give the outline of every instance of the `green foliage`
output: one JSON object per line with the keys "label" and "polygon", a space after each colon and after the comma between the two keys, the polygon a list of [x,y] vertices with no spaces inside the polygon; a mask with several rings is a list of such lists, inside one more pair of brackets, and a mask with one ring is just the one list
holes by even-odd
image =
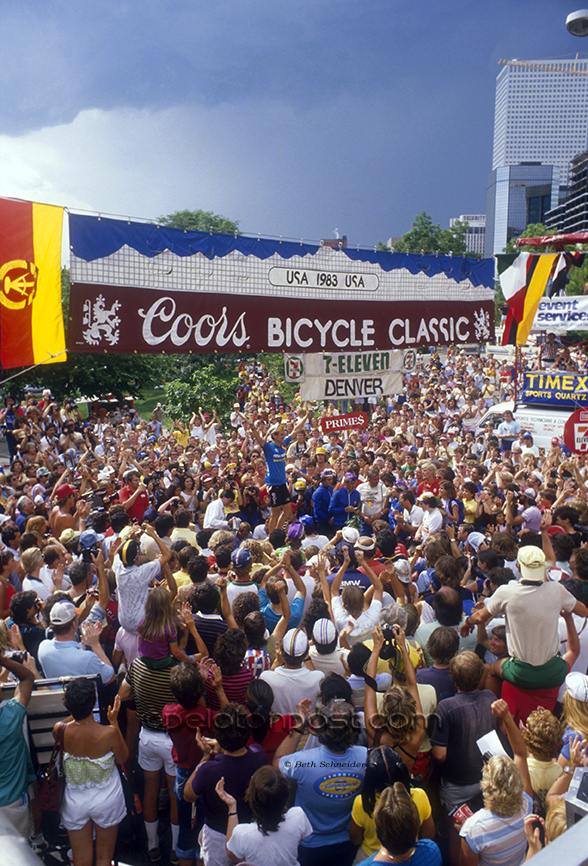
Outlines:
{"label": "green foliage", "polygon": [[239,222],[230,220],[221,215],[217,215],[210,211],[196,210],[181,210],[158,218],[159,223],[175,228],[197,231],[211,231],[219,233],[238,234],[238,228]]}
{"label": "green foliage", "polygon": [[[529,224],[524,232],[509,241],[504,249],[504,253],[513,253],[517,252],[516,241],[519,238],[526,238],[546,236],[554,232],[543,224],[539,223],[537,224]],[[522,251],[544,252],[546,247],[527,247]]]}
{"label": "green foliage", "polygon": [[214,362],[193,369],[190,374],[185,371],[182,379],[176,378],[166,383],[165,388],[166,412],[172,418],[188,421],[194,411],[201,407],[207,412],[216,409],[218,416],[225,425],[227,424],[235,397],[238,380],[237,370],[238,366],[238,356],[228,355],[216,358]]}
{"label": "green foliage", "polygon": [[284,381],[284,355],[280,353],[260,353],[258,357],[275,381],[285,404],[292,404],[296,395],[299,390],[299,385]]}
{"label": "green foliage", "polygon": [[441,229],[439,224],[433,224],[432,218],[423,210],[413,221],[411,229],[403,235],[399,243],[395,244],[394,252],[406,252],[418,254],[422,252],[433,254],[437,252],[444,254],[451,252],[455,255],[462,255],[466,253],[466,246],[465,237],[468,223],[457,221],[451,228]]}
{"label": "green foliage", "polygon": [[27,387],[42,388],[49,387],[54,397],[60,401],[66,396],[78,397],[85,396],[105,396],[111,393],[119,399],[126,395],[137,397],[142,395],[143,389],[162,382],[162,376],[167,373],[168,359],[160,356],[125,354],[124,355],[68,353],[67,362],[43,365],[17,378],[5,386],[5,390],[9,390],[17,396],[22,396]]}
{"label": "green foliage", "polygon": [[581,267],[572,267],[570,271],[570,277],[566,287],[567,295],[582,295],[584,292],[584,286],[588,279],[588,256]]}

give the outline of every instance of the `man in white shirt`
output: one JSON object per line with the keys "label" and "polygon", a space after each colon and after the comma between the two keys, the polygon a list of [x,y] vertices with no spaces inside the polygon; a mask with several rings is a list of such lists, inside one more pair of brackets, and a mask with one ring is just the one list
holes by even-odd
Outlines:
{"label": "man in white shirt", "polygon": [[274,670],[261,672],[260,678],[270,685],[274,693],[273,712],[281,714],[295,714],[297,703],[305,699],[310,699],[313,707],[319,694],[320,683],[325,676],[322,672],[306,668],[303,663],[309,652],[309,643],[305,633],[300,629],[291,629],[285,635],[282,643],[281,654],[284,663]]}
{"label": "man in white shirt", "polygon": [[380,468],[375,465],[369,467],[367,474],[367,481],[360,484],[357,488],[361,498],[361,536],[370,536],[373,534],[372,525],[374,520],[382,519],[387,501],[387,488],[380,479]]}
{"label": "man in white shirt", "polygon": [[209,503],[206,509],[203,528],[215,530],[220,529],[229,529],[229,522],[226,518],[225,507],[228,507],[234,502],[232,492],[225,490],[221,492],[218,499]]}

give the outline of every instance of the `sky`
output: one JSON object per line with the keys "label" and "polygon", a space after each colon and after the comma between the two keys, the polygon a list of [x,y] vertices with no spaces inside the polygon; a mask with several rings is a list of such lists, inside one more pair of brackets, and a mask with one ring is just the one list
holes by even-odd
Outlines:
{"label": "sky", "polygon": [[0,196],[21,198],[104,214],[153,219],[176,210],[202,208],[238,221],[242,232],[310,241],[346,235],[350,244],[369,246],[406,232],[423,209],[443,227],[460,214],[485,212],[486,178],[491,169],[495,84],[499,58],[540,59],[588,53],[588,42],[568,34],[564,19],[579,6],[558,0],[447,0],[362,0],[214,0],[104,0],[84,4],[68,0],[23,0],[0,4],[0,25],[4,46],[0,68]]}

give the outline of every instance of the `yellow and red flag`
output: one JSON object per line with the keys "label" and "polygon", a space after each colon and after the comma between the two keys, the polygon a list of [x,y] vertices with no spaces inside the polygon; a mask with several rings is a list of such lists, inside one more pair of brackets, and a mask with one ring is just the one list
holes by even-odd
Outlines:
{"label": "yellow and red flag", "polygon": [[63,207],[0,198],[0,363],[3,369],[55,361],[63,362],[66,356],[62,354],[57,358],[52,357],[64,351],[65,341],[61,302],[61,274],[60,270],[63,214]]}

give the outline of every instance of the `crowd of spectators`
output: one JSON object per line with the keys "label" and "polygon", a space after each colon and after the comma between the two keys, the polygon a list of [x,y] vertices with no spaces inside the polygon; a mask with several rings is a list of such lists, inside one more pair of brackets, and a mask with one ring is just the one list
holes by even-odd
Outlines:
{"label": "crowd of spectators", "polygon": [[[82,416],[74,399],[58,403],[48,390],[20,401],[6,395],[0,417],[10,456],[0,474],[0,678],[17,684],[14,696],[0,707],[0,735],[6,746],[0,765],[0,807],[42,856],[46,845],[22,723],[36,678],[66,678],[66,724],[54,730],[64,745],[66,790],[62,814],[74,866],[110,865],[126,804],[116,764],[123,764],[141,811],[147,860],[161,861],[160,816],[171,823],[170,863],[227,866],[233,862],[303,866],[381,862],[515,866],[566,829],[561,807],[574,770],[585,764],[588,735],[588,556],[582,526],[588,525],[588,468],[584,456],[572,456],[556,437],[542,454],[512,412],[481,426],[487,408],[514,395],[510,363],[450,349],[442,361],[437,353],[420,355],[400,394],[340,404],[287,403],[261,362],[242,362],[231,417],[222,425],[214,407],[196,407],[190,418],[170,420],[159,403],[148,421],[129,406]],[[367,413],[367,427],[324,435],[320,418],[357,410]],[[107,725],[98,725],[93,681],[100,678],[109,704]],[[586,364],[581,354],[567,352],[565,369]],[[549,362],[561,363],[557,345]]]}

